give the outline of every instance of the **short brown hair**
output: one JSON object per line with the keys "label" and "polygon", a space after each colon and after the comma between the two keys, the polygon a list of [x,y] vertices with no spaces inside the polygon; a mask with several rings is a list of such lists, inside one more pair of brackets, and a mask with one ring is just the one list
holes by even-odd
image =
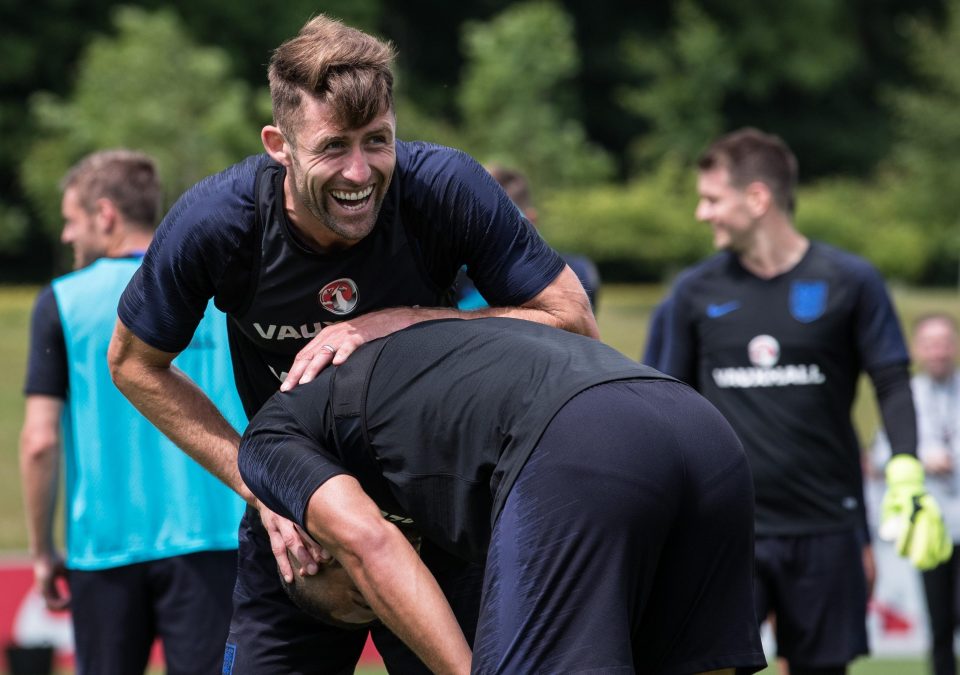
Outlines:
{"label": "short brown hair", "polygon": [[798,165],[795,155],[779,136],[768,134],[754,128],[744,128],[723,136],[712,143],[700,157],[697,164],[701,172],[721,168],[727,169],[731,185],[742,188],[753,182],[762,182],[768,187],[777,206],[786,213],[793,214],[795,207],[795,191],[798,179]]}
{"label": "short brown hair", "polygon": [[528,180],[520,171],[497,164],[490,164],[485,167],[491,175],[501,186],[513,202],[521,211],[526,212],[533,206]]}
{"label": "short brown hair", "polygon": [[79,204],[89,214],[95,210],[97,200],[103,198],[110,199],[129,225],[150,230],[156,226],[161,204],[161,186],[155,162],[149,155],[125,149],[112,149],[93,153],[85,157],[72,167],[60,182],[62,192],[70,188],[76,189]]}
{"label": "short brown hair", "polygon": [[274,123],[289,137],[302,120],[302,96],[306,94],[332,106],[337,124],[348,129],[361,127],[383,112],[393,108],[393,76],[391,65],[396,53],[392,45],[320,14],[304,25],[297,36],[281,44],[273,53],[268,72],[273,107]]}

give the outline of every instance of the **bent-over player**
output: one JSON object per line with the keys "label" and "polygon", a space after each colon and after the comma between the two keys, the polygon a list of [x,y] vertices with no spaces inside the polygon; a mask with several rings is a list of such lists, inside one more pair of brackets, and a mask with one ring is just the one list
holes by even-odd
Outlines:
{"label": "bent-over player", "polygon": [[298,522],[341,563],[371,608],[436,673],[470,672],[472,654],[441,591],[394,521],[415,527],[423,538],[466,560],[485,561],[483,598],[472,658],[473,673],[593,672],[696,673],[738,667],[749,674],[764,666],[752,594],[752,486],[743,449],[723,417],[690,387],[630,360],[598,341],[526,321],[494,318],[424,322],[363,346],[345,363],[293,391],[274,395],[252,421],[240,445],[239,466],[247,486],[272,509]]}

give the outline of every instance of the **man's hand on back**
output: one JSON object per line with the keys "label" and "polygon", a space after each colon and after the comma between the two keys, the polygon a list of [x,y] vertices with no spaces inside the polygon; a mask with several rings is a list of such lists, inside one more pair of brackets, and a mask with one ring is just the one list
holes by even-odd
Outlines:
{"label": "man's hand on back", "polygon": [[431,319],[452,317],[457,315],[456,310],[428,309],[413,307],[398,307],[370,312],[349,320],[325,327],[298,353],[280,389],[286,393],[298,385],[310,382],[328,365],[340,365],[357,349],[365,343],[390,334],[416,323]]}

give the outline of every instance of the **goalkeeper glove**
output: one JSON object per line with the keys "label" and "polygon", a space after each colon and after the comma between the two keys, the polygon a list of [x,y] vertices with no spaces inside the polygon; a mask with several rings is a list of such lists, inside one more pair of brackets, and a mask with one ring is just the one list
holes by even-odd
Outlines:
{"label": "goalkeeper glove", "polygon": [[923,468],[918,459],[910,455],[898,454],[889,461],[886,468],[887,491],[882,502],[879,534],[881,539],[894,542],[898,554],[909,559],[914,566],[921,570],[929,570],[948,560],[952,552],[952,542],[946,530],[940,510],[936,502],[925,490]]}

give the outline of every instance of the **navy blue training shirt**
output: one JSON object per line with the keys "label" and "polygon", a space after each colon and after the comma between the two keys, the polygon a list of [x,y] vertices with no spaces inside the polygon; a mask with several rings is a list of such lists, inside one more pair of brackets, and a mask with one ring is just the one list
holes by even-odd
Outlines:
{"label": "navy blue training shirt", "polygon": [[324,325],[350,319],[367,312],[395,306],[450,306],[450,288],[458,269],[465,264],[474,270],[476,286],[496,305],[513,306],[527,302],[549,285],[563,270],[564,262],[522,217],[499,186],[479,164],[462,152],[435,145],[397,141],[397,165],[373,232],[350,249],[323,254],[305,246],[286,216],[282,188],[286,170],[265,155],[254,156],[202,181],[182,196],[164,219],[140,269],[121,298],[118,317],[139,338],[156,349],[176,353],[186,347],[210,297],[228,317],[232,356],[239,392],[249,417],[277,390],[295,356]]}
{"label": "navy blue training shirt", "polygon": [[761,279],[743,268],[734,254],[723,252],[686,271],[676,283],[664,311],[662,345],[656,367],[693,385],[725,415],[745,447],[755,479],[758,535],[800,535],[862,527],[862,476],[859,443],[851,421],[851,409],[861,371],[875,375],[893,367],[905,369],[909,359],[899,323],[882,279],[877,270],[862,258],[814,241],[796,267],[772,279]]}

